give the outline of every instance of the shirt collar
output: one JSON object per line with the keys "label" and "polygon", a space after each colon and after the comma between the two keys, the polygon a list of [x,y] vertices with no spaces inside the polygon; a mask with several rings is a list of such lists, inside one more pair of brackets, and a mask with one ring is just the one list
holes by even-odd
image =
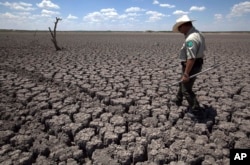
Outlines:
{"label": "shirt collar", "polygon": [[197,30],[193,27],[192,27],[185,36],[186,39],[191,33],[192,33],[196,31]]}

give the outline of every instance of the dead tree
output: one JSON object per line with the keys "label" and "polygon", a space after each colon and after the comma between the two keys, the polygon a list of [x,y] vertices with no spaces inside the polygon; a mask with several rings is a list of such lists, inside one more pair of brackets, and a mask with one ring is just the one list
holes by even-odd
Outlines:
{"label": "dead tree", "polygon": [[60,20],[63,20],[61,18],[57,18],[56,16],[56,21],[54,26],[54,30],[53,33],[51,29],[49,26],[49,30],[52,37],[51,40],[53,43],[56,49],[56,51],[61,50],[63,49],[59,47],[57,43],[56,36],[56,31],[57,25]]}

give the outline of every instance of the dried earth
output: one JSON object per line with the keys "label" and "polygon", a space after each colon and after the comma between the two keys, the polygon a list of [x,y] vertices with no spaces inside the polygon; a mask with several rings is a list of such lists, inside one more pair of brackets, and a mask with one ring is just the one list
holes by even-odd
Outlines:
{"label": "dried earth", "polygon": [[128,165],[132,164],[141,165],[160,165],[164,164],[177,165],[189,164],[194,165],[224,165],[229,164],[229,149],[236,148],[250,148],[250,57],[250,34],[221,34],[217,33],[205,34],[208,48],[203,69],[208,68],[214,64],[214,60],[219,63],[226,62],[222,65],[200,76],[196,81],[194,89],[200,102],[205,109],[203,117],[198,119],[190,118],[187,114],[187,102],[182,106],[178,107],[170,102],[178,89],[175,85],[168,90],[167,85],[177,81],[180,76],[180,64],[176,58],[183,41],[183,36],[179,34],[165,33],[76,33],[58,32],[58,45],[64,47],[63,51],[55,51],[48,32],[0,32],[0,147],[0,164],[7,165],[24,165],[28,164],[41,165],[56,164],[63,165],[70,164],[119,165],[117,164]]}

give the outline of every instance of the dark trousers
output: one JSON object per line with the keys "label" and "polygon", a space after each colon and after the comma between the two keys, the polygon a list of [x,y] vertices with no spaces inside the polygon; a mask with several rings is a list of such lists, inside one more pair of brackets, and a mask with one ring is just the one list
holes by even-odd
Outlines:
{"label": "dark trousers", "polygon": [[[195,110],[196,109],[200,107],[199,104],[198,99],[197,101],[196,96],[192,89],[195,81],[196,79],[196,77],[193,77],[195,78],[191,78],[188,82],[183,83],[179,83],[179,89],[177,95],[177,99],[180,101],[182,101],[184,96],[186,100],[187,100],[190,107]],[[197,59],[195,62],[195,63],[189,74],[190,76],[197,73],[201,71],[202,69],[203,60],[201,59]],[[186,65],[184,64],[186,63],[182,63],[182,74],[184,73]]]}

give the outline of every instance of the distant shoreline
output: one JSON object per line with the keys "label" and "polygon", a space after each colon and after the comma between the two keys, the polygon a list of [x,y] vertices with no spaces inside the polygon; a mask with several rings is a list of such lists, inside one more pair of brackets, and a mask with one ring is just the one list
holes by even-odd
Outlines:
{"label": "distant shoreline", "polygon": [[[173,33],[174,35],[174,32],[170,31],[153,31],[149,30],[143,31],[113,31],[109,30],[103,31],[93,31],[77,30],[64,30],[66,31],[57,30],[57,32],[61,32],[68,33],[66,32],[73,33],[71,32],[76,33],[74,32],[79,33],[77,32],[84,33]],[[236,34],[246,34],[244,33],[250,34],[250,31],[202,31],[202,33],[214,33],[219,34],[217,33],[225,34],[233,34],[231,33]],[[7,29],[0,29],[0,32],[50,32],[47,30],[23,30]]]}

